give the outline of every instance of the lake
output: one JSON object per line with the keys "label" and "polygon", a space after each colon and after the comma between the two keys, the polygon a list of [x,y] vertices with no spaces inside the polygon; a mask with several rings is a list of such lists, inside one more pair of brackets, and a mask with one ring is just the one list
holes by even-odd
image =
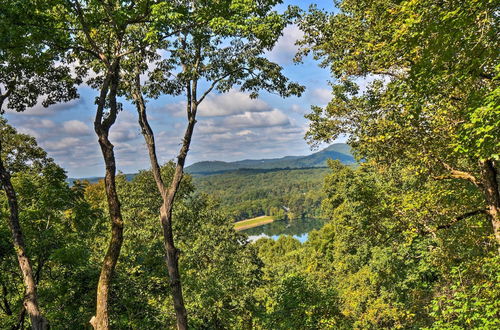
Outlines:
{"label": "lake", "polygon": [[304,218],[306,219],[282,220],[277,220],[271,223],[265,225],[244,230],[242,232],[248,235],[250,241],[255,241],[261,238],[271,238],[276,240],[282,235],[290,235],[297,239],[303,243],[308,239],[308,233],[313,230],[322,228],[328,220],[316,218]]}

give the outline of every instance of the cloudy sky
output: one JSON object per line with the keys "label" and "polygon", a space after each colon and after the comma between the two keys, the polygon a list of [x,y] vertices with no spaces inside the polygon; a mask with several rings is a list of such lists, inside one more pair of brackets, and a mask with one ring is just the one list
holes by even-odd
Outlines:
{"label": "cloudy sky", "polygon": [[[224,94],[212,94],[200,106],[199,117],[187,163],[208,160],[222,160],[227,161],[281,157],[289,155],[304,155],[312,153],[303,138],[309,124],[303,115],[309,111],[311,105],[324,105],[331,98],[328,83],[330,76],[328,70],[322,69],[310,57],[301,64],[293,64],[292,59],[297,49],[294,43],[302,34],[296,26],[289,26],[274,49],[266,56],[283,66],[285,73],[289,78],[307,87],[302,98],[292,97],[284,99],[272,94],[262,93],[258,99],[251,100],[248,95],[237,90]],[[102,158],[92,126],[95,109],[93,102],[97,93],[88,87],[80,87],[80,99],[68,103],[55,105],[46,109],[38,106],[23,113],[6,112],[7,120],[20,131],[35,136],[39,143],[58,164],[65,168],[70,177],[102,176],[104,171]],[[158,153],[162,162],[174,159],[179,149],[186,120],[182,110],[182,102],[180,98],[163,97],[148,103],[150,121],[156,134]],[[138,127],[136,110],[129,104],[124,103],[124,111],[120,113],[116,124],[112,127],[110,138],[115,145],[118,169],[126,174],[150,167],[143,139]],[[324,9],[333,10],[332,0],[285,0],[285,5],[294,4],[306,9],[313,3]]]}

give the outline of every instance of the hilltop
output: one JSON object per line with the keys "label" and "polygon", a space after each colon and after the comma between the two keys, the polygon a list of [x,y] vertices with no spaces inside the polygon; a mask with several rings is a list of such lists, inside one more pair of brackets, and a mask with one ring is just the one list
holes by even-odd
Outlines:
{"label": "hilltop", "polygon": [[244,169],[290,169],[320,167],[325,167],[328,159],[335,159],[347,165],[356,163],[351,153],[351,149],[347,144],[341,143],[333,144],[322,150],[307,156],[287,156],[282,158],[264,159],[252,160],[248,159],[234,162],[214,161],[205,161],[196,163],[186,167],[185,171],[193,175],[197,175],[201,176],[205,175],[220,174],[227,172]]}

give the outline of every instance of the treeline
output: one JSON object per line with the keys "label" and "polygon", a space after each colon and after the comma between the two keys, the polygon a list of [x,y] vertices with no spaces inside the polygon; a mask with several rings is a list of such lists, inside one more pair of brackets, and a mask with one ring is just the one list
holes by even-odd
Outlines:
{"label": "treeline", "polygon": [[329,171],[325,168],[319,169],[279,169],[273,170],[242,170],[216,175],[195,177],[194,183],[199,192],[206,193],[220,200],[221,205],[236,221],[263,215],[270,215],[280,218],[299,219],[305,217],[321,217],[321,202],[323,198],[322,188],[324,177]]}
{"label": "treeline", "polygon": [[[80,182],[69,188],[64,171],[30,138],[0,120],[0,217],[0,327],[15,329],[84,328],[90,323],[94,328],[297,329],[371,329],[388,328],[454,329],[495,329],[500,327],[500,194],[499,190],[500,118],[499,14],[496,1],[412,1],[366,0],[340,1],[334,14],[312,8],[305,14],[292,7],[282,15],[271,10],[278,1],[167,2],[163,1],[0,1],[0,108],[22,111],[43,99],[45,106],[77,97],[76,85],[84,80],[98,92],[94,125],[106,168],[105,181],[92,185]],[[207,195],[194,192],[192,179],[182,172],[197,118],[197,107],[214,87],[222,93],[237,85],[254,96],[262,89],[285,96],[302,93],[303,88],[283,77],[280,67],[263,56],[275,43],[284,27],[295,19],[304,33],[297,59],[310,53],[332,72],[332,99],[326,107],[313,107],[307,137],[311,143],[328,142],[347,134],[361,165],[353,169],[332,161],[324,183],[322,209],[330,221],[303,244],[289,237],[248,244],[244,235],[234,231],[232,217]],[[118,96],[133,100],[151,162],[151,171],[143,171],[128,183],[117,171],[110,132],[121,109]],[[147,114],[147,100],[162,95],[182,95],[186,103],[186,130],[176,162],[159,166],[154,136]],[[290,186],[286,170],[271,181],[265,174],[245,177],[273,189],[268,182],[289,187],[290,199],[317,187],[305,179],[316,178],[305,170],[302,179]],[[257,188],[244,198],[255,200],[271,198]],[[233,185],[221,176],[216,184]],[[233,187],[231,198],[236,202],[238,189]]]}
{"label": "treeline", "polygon": [[326,180],[325,212],[330,215],[330,221],[320,230],[311,232],[305,245],[285,235],[277,240],[261,239],[255,243],[264,264],[263,275],[268,281],[262,290],[262,296],[268,309],[266,329],[369,329],[373,328],[390,329],[400,328],[431,329],[493,329],[500,326],[498,302],[500,298],[499,259],[490,224],[485,215],[471,214],[466,218],[460,210],[466,200],[450,200],[447,196],[435,193],[442,188],[459,195],[466,194],[469,202],[480,202],[467,185],[429,180],[423,186],[412,176],[403,178],[398,170],[381,173],[371,165],[353,169],[332,161],[332,170]]}

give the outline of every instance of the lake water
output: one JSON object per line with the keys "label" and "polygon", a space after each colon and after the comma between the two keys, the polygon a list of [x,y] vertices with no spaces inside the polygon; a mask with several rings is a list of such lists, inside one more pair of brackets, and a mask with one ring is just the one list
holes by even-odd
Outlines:
{"label": "lake water", "polygon": [[297,239],[303,243],[308,239],[308,233],[313,230],[322,228],[327,221],[328,220],[315,218],[308,218],[304,219],[284,220],[278,220],[268,224],[261,226],[248,229],[241,231],[249,235],[249,241],[255,241],[261,238],[271,238],[276,240],[282,235],[290,235]]}

